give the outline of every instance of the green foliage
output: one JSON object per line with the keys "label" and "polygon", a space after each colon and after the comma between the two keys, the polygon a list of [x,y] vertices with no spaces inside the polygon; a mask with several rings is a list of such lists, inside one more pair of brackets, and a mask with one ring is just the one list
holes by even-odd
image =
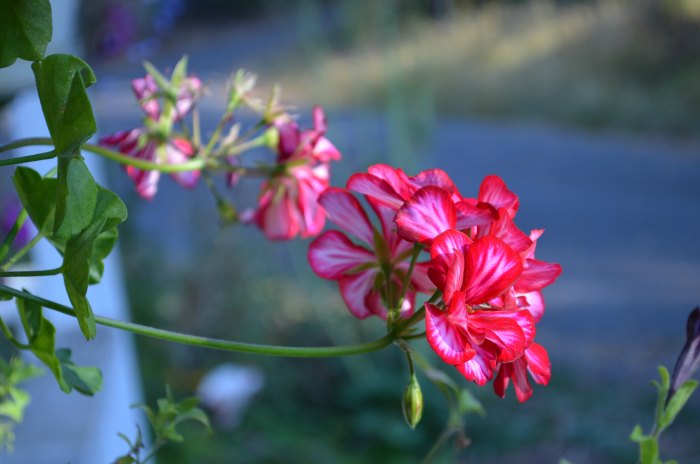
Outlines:
{"label": "green foliage", "polygon": [[19,384],[42,373],[41,369],[33,365],[25,364],[20,358],[12,358],[8,363],[0,357],[0,450],[4,447],[11,451],[14,438],[13,430],[15,425],[22,422],[24,411],[30,401],[30,397],[27,392],[19,388]]}
{"label": "green foliage", "polygon": [[655,416],[655,422],[651,433],[645,434],[639,424],[635,426],[629,438],[639,445],[639,464],[674,464],[676,461],[662,461],[659,456],[659,446],[658,441],[662,432],[670,426],[698,385],[697,381],[689,380],[682,384],[673,394],[670,398],[668,397],[670,386],[670,377],[667,369],[663,366],[659,366],[660,382],[654,381],[652,382],[658,391],[658,395]]}
{"label": "green foliage", "polygon": [[49,0],[0,0],[0,55],[0,68],[9,66],[19,58],[30,61],[40,60],[43,56],[52,36],[52,29],[51,6]]}
{"label": "green foliage", "polygon": [[150,460],[163,445],[169,442],[181,442],[185,439],[176,429],[179,424],[192,421],[200,423],[211,433],[210,421],[204,411],[197,407],[200,398],[194,397],[186,398],[179,402],[173,399],[170,389],[166,386],[166,396],[157,400],[157,407],[155,411],[147,405],[141,404],[134,405],[145,412],[152,428],[155,438],[150,450],[142,459],[140,455],[145,448],[141,431],[137,425],[137,437],[132,441],[123,434],[118,434],[129,446],[129,451],[124,455],[116,459],[115,464],[143,464]]}
{"label": "green foliage", "polygon": [[[60,185],[57,179],[41,177],[36,171],[25,167],[17,167],[13,180],[19,197],[34,223],[64,257],[62,271],[68,296],[76,312],[81,329],[88,339],[95,335],[95,323],[92,309],[86,297],[88,285],[99,282],[104,269],[103,260],[109,255],[115,244],[118,236],[116,226],[125,220],[127,216],[126,207],[116,194],[95,184],[96,198],[87,227],[69,238],[54,234],[58,200],[56,192]],[[79,207],[73,204],[71,208]]]}
{"label": "green foliage", "polygon": [[67,349],[55,349],[55,328],[51,322],[43,316],[42,307],[32,301],[16,298],[18,312],[27,341],[25,345],[15,338],[4,323],[0,321],[3,332],[16,348],[31,351],[42,363],[48,367],[56,379],[62,391],[69,393],[74,389],[85,395],[91,396],[101,389],[102,383],[102,375],[98,368],[77,366],[70,358],[71,352]]}

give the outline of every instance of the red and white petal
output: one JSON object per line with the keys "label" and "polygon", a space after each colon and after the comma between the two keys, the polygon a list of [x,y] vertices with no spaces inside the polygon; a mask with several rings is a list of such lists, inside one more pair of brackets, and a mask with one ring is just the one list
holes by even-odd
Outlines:
{"label": "red and white petal", "polygon": [[541,291],[536,291],[525,293],[519,293],[514,290],[516,289],[511,288],[504,294],[502,307],[506,310],[528,310],[531,314],[535,322],[539,322],[544,314],[545,308],[544,300]]}
{"label": "red and white petal", "polygon": [[322,278],[331,279],[338,279],[346,275],[349,271],[362,265],[374,263],[376,259],[373,253],[364,248],[354,244],[350,240],[346,235],[341,232],[333,230],[329,230],[318,237],[310,244],[308,254],[308,260],[313,271]]}
{"label": "red and white petal", "polygon": [[395,219],[400,237],[409,241],[430,244],[434,238],[446,230],[455,228],[456,216],[455,208],[450,195],[447,191],[438,187],[429,186],[419,189],[399,210]]}
{"label": "red and white petal", "polygon": [[536,247],[536,243],[539,238],[544,233],[544,229],[533,229],[530,233],[529,237],[531,241],[530,247],[521,253],[523,260],[528,259],[534,259],[535,251]]}
{"label": "red and white petal", "polygon": [[453,296],[456,292],[460,291],[463,283],[464,273],[464,255],[460,253],[456,253],[452,256],[453,260],[448,269],[444,281],[444,286],[439,287],[443,293],[443,299],[447,304],[451,301]]}
{"label": "red and white petal", "polygon": [[321,162],[328,162],[332,160],[336,161],[341,159],[342,156],[338,149],[325,137],[320,137],[314,146],[312,153],[317,160]]}
{"label": "red and white petal", "polygon": [[534,338],[535,332],[535,325],[532,316],[528,311],[479,311],[469,314],[469,335],[476,341],[483,339],[490,341],[501,350],[498,359],[502,362],[511,362],[521,357]]}
{"label": "red and white petal", "polygon": [[484,303],[502,294],[517,281],[523,271],[523,265],[519,254],[501,240],[491,236],[486,236],[473,242],[467,251],[465,263],[465,280],[463,289],[466,293],[466,302],[473,305]]}
{"label": "red and white petal", "polygon": [[430,248],[431,260],[432,266],[441,272],[446,273],[453,260],[452,255],[457,254],[465,255],[472,241],[467,235],[454,229],[450,229],[437,236],[433,241]]}
{"label": "red and white petal", "polygon": [[508,212],[505,208],[498,209],[498,219],[493,222],[490,227],[489,234],[502,240],[517,252],[521,253],[527,250],[532,244],[532,242],[529,237],[516,226]]}
{"label": "red and white petal", "polygon": [[372,269],[348,276],[343,277],[338,280],[339,287],[341,295],[347,307],[354,316],[360,319],[363,319],[375,314],[376,306],[368,307],[366,303],[369,299],[368,296],[374,289],[374,283],[377,271]]}
{"label": "red and white petal", "polygon": [[496,357],[493,351],[480,347],[476,347],[476,353],[473,358],[462,364],[456,366],[457,370],[467,379],[475,383],[480,386],[484,386],[489,381],[493,378]]}
{"label": "red and white petal", "polygon": [[528,371],[536,383],[542,385],[548,385],[551,375],[551,363],[547,352],[545,348],[538,344],[533,342],[524,354],[524,359],[527,364]]}
{"label": "red and white petal", "polygon": [[157,192],[158,184],[160,176],[160,171],[152,170],[145,171],[136,169],[131,166],[127,166],[127,173],[134,182],[138,193],[141,197],[148,200],[152,200]]}
{"label": "red and white petal", "polygon": [[319,203],[322,205],[331,221],[347,232],[357,237],[370,246],[373,244],[373,229],[368,217],[358,200],[346,190],[335,187],[329,187],[319,196]]}
{"label": "red and white petal", "polygon": [[368,202],[380,220],[382,228],[382,235],[389,249],[390,258],[393,259],[407,252],[412,248],[412,244],[399,237],[396,231],[396,225],[394,221],[396,214],[396,210],[376,201],[371,197],[367,197]]}
{"label": "red and white petal", "polygon": [[494,390],[498,396],[503,398],[510,379],[512,379],[516,396],[519,402],[525,402],[532,396],[532,389],[526,375],[527,371],[525,362],[521,359],[514,362],[502,364],[494,384]]}
{"label": "red and white petal", "polygon": [[475,226],[483,226],[488,224],[497,218],[496,210],[488,204],[483,203],[476,205],[468,201],[460,201],[455,203],[456,213],[456,229],[463,230]]}
{"label": "red and white petal", "polygon": [[298,180],[298,189],[297,206],[303,220],[301,231],[301,237],[306,238],[318,235],[322,231],[325,224],[325,212],[318,202],[319,193],[327,187],[327,182],[312,177]]}
{"label": "red and white petal", "polygon": [[345,188],[358,193],[366,195],[385,205],[386,205],[397,211],[404,203],[404,199],[385,181],[377,177],[370,174],[360,173],[356,173],[349,178]]}
{"label": "red and white petal", "polygon": [[291,195],[286,187],[280,186],[278,188],[283,190],[273,190],[263,196],[260,201],[260,206],[256,214],[256,222],[263,231],[266,237],[271,240],[288,240],[293,238],[299,233],[301,225],[301,219]]}
{"label": "red and white petal", "polygon": [[439,187],[447,191],[451,195],[457,191],[457,188],[447,173],[440,169],[430,169],[421,172],[415,176],[409,178],[411,182],[420,187],[433,186]]}
{"label": "red and white petal", "polygon": [[466,328],[466,324],[459,323],[459,317],[453,320],[449,312],[444,312],[430,303],[426,303],[426,337],[431,347],[446,363],[454,365],[463,364],[474,356],[475,351],[471,344]]}
{"label": "red and white petal", "polygon": [[[185,139],[176,138],[166,145],[165,149],[167,164],[181,164],[186,162],[194,153],[194,147]],[[196,185],[200,176],[200,171],[195,170],[191,171],[172,173],[172,178],[181,185],[186,188],[194,188]]]}
{"label": "red and white petal", "polygon": [[527,259],[521,276],[515,286],[516,291],[524,293],[541,289],[553,283],[561,273],[562,269],[559,264],[545,262],[533,259]]}
{"label": "red and white petal", "polygon": [[497,209],[506,208],[513,217],[519,206],[519,200],[517,196],[508,189],[506,185],[500,177],[495,175],[488,175],[482,182],[479,192],[478,198],[479,202],[488,203]]}
{"label": "red and white petal", "polygon": [[393,189],[403,200],[407,200],[418,188],[412,183],[402,169],[393,167],[385,164],[376,164],[368,168],[368,173],[388,183]]}

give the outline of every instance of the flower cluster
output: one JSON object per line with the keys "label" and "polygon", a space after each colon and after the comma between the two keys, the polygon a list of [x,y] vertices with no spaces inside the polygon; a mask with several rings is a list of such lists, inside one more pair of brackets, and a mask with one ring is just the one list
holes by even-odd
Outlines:
{"label": "flower cluster", "polygon": [[314,128],[302,131],[294,120],[287,114],[283,114],[274,120],[273,125],[278,133],[276,167],[272,176],[262,184],[257,210],[249,217],[264,233],[270,240],[289,240],[299,235],[303,238],[319,235],[325,224],[325,212],[318,202],[319,194],[329,187],[330,175],[330,161],[341,160],[341,154],[325,136],[326,128],[325,114],[320,107],[314,107],[313,112]]}
{"label": "flower cluster", "polygon": [[[194,76],[186,76],[186,60],[182,59],[175,67],[169,80],[147,63],[148,75],[132,81],[132,88],[145,115],[142,127],[116,133],[99,140],[102,146],[118,151],[123,156],[115,158],[123,163],[139,194],[148,201],[155,196],[161,171],[166,169],[178,183],[187,188],[194,187],[202,175],[207,176],[207,184],[214,194],[224,223],[243,222],[257,225],[270,240],[287,240],[300,236],[304,238],[319,235],[325,224],[325,211],[318,201],[319,196],[330,184],[330,162],[341,159],[341,154],[326,137],[326,123],[324,111],[319,107],[313,108],[313,129],[302,130],[296,122],[277,102],[276,92],[266,103],[249,96],[255,84],[255,75],[239,71],[231,81],[226,111],[208,142],[202,143],[196,104],[203,91],[202,82]],[[256,208],[247,209],[239,215],[234,207],[216,189],[208,174],[217,170],[227,173],[227,185],[232,188],[242,176],[264,176]],[[247,166],[241,160],[243,152],[264,146],[271,148],[276,155],[273,163]],[[243,104],[261,116],[260,121],[242,135],[240,123],[234,123],[234,111]],[[192,112],[192,129],[188,131],[184,120]]]}
{"label": "flower cluster", "polygon": [[[152,75],[148,74],[143,78],[132,80],[132,88],[137,99],[146,116],[144,127],[119,132],[101,139],[99,144],[115,149],[124,154],[134,158],[159,164],[181,164],[195,155],[195,148],[187,138],[169,133],[174,123],[181,121],[191,111],[202,92],[202,85],[199,79],[191,76],[183,79],[179,85],[174,105],[162,104],[158,100],[163,91],[158,85]],[[127,173],[134,182],[139,195],[151,201],[157,192],[160,170],[140,170],[132,166],[126,166]],[[170,174],[172,178],[186,188],[194,188],[200,176],[198,169]]]}
{"label": "flower cluster", "polygon": [[[425,303],[426,338],[433,350],[447,363],[454,366],[464,377],[482,386],[495,377],[494,390],[502,397],[511,379],[519,401],[526,401],[533,393],[525,373],[529,372],[536,383],[547,385],[550,375],[550,364],[546,350],[534,341],[536,324],[544,313],[544,302],[541,290],[555,280],[561,272],[560,265],[534,259],[536,243],[543,231],[522,232],[513,221],[519,206],[519,199],[498,176],[487,176],[482,183],[477,198],[464,198],[445,171],[432,169],[409,178],[402,170],[385,165],[376,165],[349,178],[346,190],[330,189],[320,197],[333,222],[351,232],[369,248],[356,245],[340,232],[327,231],[312,243],[309,252],[310,265],[319,276],[338,281],[344,299],[354,316],[365,317],[371,314],[385,315],[387,304],[391,309],[393,302],[386,297],[393,289],[389,286],[380,305],[377,293],[387,279],[394,282],[394,291],[407,293],[402,310],[413,309],[414,291],[427,292],[437,289],[443,295],[441,304]],[[416,264],[410,280],[403,279],[412,243],[424,247],[430,254],[430,261]],[[348,191],[363,194],[382,222],[382,235],[373,229],[359,203]]]}

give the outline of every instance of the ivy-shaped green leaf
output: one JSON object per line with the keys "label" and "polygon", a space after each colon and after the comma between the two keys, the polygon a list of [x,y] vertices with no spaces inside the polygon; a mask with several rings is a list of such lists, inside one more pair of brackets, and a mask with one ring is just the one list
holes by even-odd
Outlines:
{"label": "ivy-shaped green leaf", "polygon": [[[92,309],[86,297],[87,289],[90,282],[90,276],[91,262],[99,261],[110,251],[114,244],[110,237],[104,237],[103,241],[98,243],[98,238],[101,233],[114,227],[125,220],[127,215],[126,207],[118,196],[108,190],[100,188],[94,215],[89,226],[76,236],[66,243],[62,268],[65,286],[70,300],[76,313],[83,334],[89,339],[94,337],[96,328]],[[96,249],[98,256],[92,256]],[[95,269],[95,274],[100,269]]]}
{"label": "ivy-shaped green leaf", "polygon": [[29,61],[41,60],[52,37],[52,27],[51,6],[49,0],[0,0],[0,68],[9,66],[19,58]]}
{"label": "ivy-shaped green leaf", "polygon": [[[47,237],[61,255],[65,254],[66,240],[52,238],[54,210],[56,198],[55,194],[57,182],[56,178],[45,178],[31,168],[23,167],[17,167],[13,179],[17,193],[23,205],[27,211],[32,221],[42,234]],[[115,226],[122,221],[121,214],[126,215],[125,211],[119,211],[117,217],[112,216],[105,221],[105,225],[95,241],[90,259],[89,284],[94,284],[100,282],[104,269],[103,260],[108,256],[117,241],[118,233]],[[105,190],[98,186],[98,192]]]}
{"label": "ivy-shaped green leaf", "polygon": [[97,200],[97,186],[80,153],[80,148],[96,131],[96,124],[86,89],[96,81],[95,75],[89,65],[78,57],[58,54],[48,56],[44,60],[35,62],[32,66],[43,111],[58,158],[58,176],[57,195],[53,234],[54,238],[70,239],[80,233],[90,224]]}
{"label": "ivy-shaped green leaf", "polygon": [[16,302],[18,310],[27,339],[27,347],[44,364],[48,367],[56,379],[62,391],[69,393],[74,389],[85,395],[92,395],[100,390],[102,383],[102,375],[99,369],[92,367],[77,366],[70,358],[71,353],[69,349],[55,349],[55,328],[51,322],[43,316],[42,307],[34,302],[18,298]]}
{"label": "ivy-shaped green leaf", "polygon": [[46,237],[51,237],[53,230],[53,224],[55,207],[57,180],[53,178],[44,178],[37,172],[30,168],[21,166],[16,168],[13,178],[13,182],[17,193],[23,206],[27,211],[33,223],[42,235]]}
{"label": "ivy-shaped green leaf", "polygon": [[71,355],[71,351],[65,347],[56,351],[56,356],[60,362],[65,381],[74,389],[85,395],[91,396],[100,390],[103,382],[103,378],[100,370],[96,367],[78,366],[70,359]]}

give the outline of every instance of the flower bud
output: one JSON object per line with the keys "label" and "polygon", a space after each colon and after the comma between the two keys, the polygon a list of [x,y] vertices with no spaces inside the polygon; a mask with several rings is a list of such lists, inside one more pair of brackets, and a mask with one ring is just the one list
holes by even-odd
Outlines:
{"label": "flower bud", "polygon": [[423,409],[423,398],[421,388],[414,373],[404,392],[402,405],[404,418],[409,426],[414,429],[421,420]]}
{"label": "flower bud", "polygon": [[677,360],[670,383],[671,387],[667,398],[669,399],[673,396],[674,392],[678,390],[682,384],[689,380],[700,366],[700,307],[696,307],[690,314],[687,321],[686,332],[686,342]]}

